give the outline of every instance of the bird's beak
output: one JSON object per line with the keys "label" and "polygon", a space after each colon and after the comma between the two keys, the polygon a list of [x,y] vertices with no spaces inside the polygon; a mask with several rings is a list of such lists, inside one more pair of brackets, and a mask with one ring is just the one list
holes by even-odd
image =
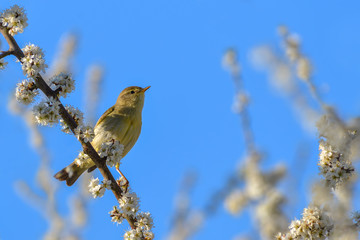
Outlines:
{"label": "bird's beak", "polygon": [[152,86],[149,86],[144,88],[140,91],[143,92],[144,92],[150,88]]}

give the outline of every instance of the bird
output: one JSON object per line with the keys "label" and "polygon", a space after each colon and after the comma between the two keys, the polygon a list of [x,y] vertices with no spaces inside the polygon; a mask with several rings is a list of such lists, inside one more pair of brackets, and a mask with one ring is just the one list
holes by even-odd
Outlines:
{"label": "bird", "polygon": [[[136,86],[131,86],[124,89],[119,95],[115,104],[102,114],[95,126],[94,129],[95,136],[91,143],[97,152],[98,151],[102,143],[108,140],[109,138],[120,142],[124,147],[122,158],[132,149],[139,137],[142,125],[142,111],[144,104],[145,93],[150,87],[150,86],[143,88]],[[61,181],[65,181],[68,186],[72,186],[84,171],[88,170],[89,173],[97,168],[94,163],[89,157],[80,167],[75,161],[54,175],[55,178]],[[117,164],[117,169],[122,176],[124,177],[120,171]]]}

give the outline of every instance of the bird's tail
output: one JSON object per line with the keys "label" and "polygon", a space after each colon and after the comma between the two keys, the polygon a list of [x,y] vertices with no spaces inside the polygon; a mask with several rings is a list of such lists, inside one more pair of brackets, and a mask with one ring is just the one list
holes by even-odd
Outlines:
{"label": "bird's tail", "polygon": [[72,163],[54,175],[55,178],[61,181],[66,181],[66,184],[69,186],[73,185],[80,176],[86,169],[87,168],[82,168],[74,163]]}

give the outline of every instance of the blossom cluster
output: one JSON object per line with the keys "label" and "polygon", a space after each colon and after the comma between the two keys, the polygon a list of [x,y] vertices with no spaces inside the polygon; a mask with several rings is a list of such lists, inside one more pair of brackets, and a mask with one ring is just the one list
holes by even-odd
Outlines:
{"label": "blossom cluster", "polygon": [[334,188],[341,183],[347,181],[352,175],[354,171],[354,168],[349,160],[347,160],[346,155],[337,150],[334,146],[330,145],[326,140],[321,139],[319,143],[319,148],[320,152],[319,157],[319,163],[318,163],[320,170],[321,174],[323,175],[325,179],[332,188]]}
{"label": "blossom cluster", "polygon": [[106,189],[111,189],[111,180],[106,180],[104,179],[100,185],[99,180],[97,177],[96,179],[92,178],[90,181],[89,186],[88,184],[89,192],[92,194],[93,198],[102,197],[104,194]]}
{"label": "blossom cluster", "polygon": [[124,151],[124,145],[120,144],[120,142],[116,140],[111,139],[111,140],[104,142],[100,147],[98,151],[99,155],[101,158],[106,157],[106,164],[112,167],[118,164],[120,164],[120,160],[122,159],[123,149]]}
{"label": "blossom cluster", "polygon": [[261,200],[255,208],[255,217],[258,223],[258,226],[260,230],[261,235],[263,239],[268,239],[271,235],[271,237],[279,231],[285,230],[288,223],[287,219],[281,209],[285,203],[286,199],[284,195],[275,189],[271,190],[273,191],[268,192],[265,198]]}
{"label": "blossom cluster", "polygon": [[59,96],[66,97],[68,93],[71,93],[75,88],[75,82],[72,78],[70,74],[65,73],[61,73],[59,74],[58,74],[49,79],[49,85],[52,90],[58,92]]}
{"label": "blossom cluster", "polygon": [[250,200],[246,193],[243,191],[239,189],[236,189],[229,194],[225,200],[225,207],[230,214],[236,215],[240,213],[242,209],[243,209],[246,207]]}
{"label": "blossom cluster", "polygon": [[17,101],[18,101],[24,104],[28,104],[32,103],[36,95],[37,96],[39,94],[38,90],[35,85],[35,82],[31,79],[27,79],[17,84],[16,90],[16,94],[15,94]]}
{"label": "blossom cluster", "polygon": [[154,235],[153,232],[149,231],[144,231],[138,228],[134,229],[132,229],[128,231],[124,234],[124,240],[139,240],[143,239],[150,240],[154,239]]}
{"label": "blossom cluster", "polygon": [[234,215],[240,214],[245,208],[251,204],[254,207],[255,213],[254,215],[258,223],[260,232],[264,239],[270,239],[278,232],[287,227],[287,223],[285,215],[280,208],[284,202],[284,196],[280,192],[276,190],[276,184],[285,174],[286,170],[284,166],[279,166],[268,172],[262,171],[259,166],[259,162],[262,157],[258,154],[253,154],[247,157],[246,162],[240,169],[239,178],[244,185],[244,187],[235,189],[229,193],[224,202],[226,210],[230,213]]}
{"label": "blossom cluster", "polygon": [[94,129],[90,126],[79,125],[75,130],[75,135],[76,135],[78,139],[84,139],[82,140],[86,143],[90,141],[91,143],[95,136]]}
{"label": "blossom cluster", "polygon": [[260,160],[259,156],[255,155],[247,158],[245,164],[241,168],[241,177],[244,181],[245,185],[243,189],[236,189],[229,194],[225,200],[225,206],[228,211],[232,214],[239,214],[241,210],[247,206],[247,204],[253,201],[257,201],[268,195],[270,193],[274,191],[276,183],[284,176],[286,171],[285,167],[281,166],[276,167],[271,171],[267,173],[264,172],[259,169],[258,162]]}
{"label": "blossom cluster", "polygon": [[14,36],[14,35],[18,33],[22,33],[24,30],[28,25],[27,21],[28,19],[25,13],[25,12],[24,8],[17,6],[19,5],[15,5],[8,9],[7,9],[1,13],[0,18],[0,22],[2,26],[7,28],[10,35]]}
{"label": "blossom cluster", "polygon": [[47,68],[47,66],[45,63],[44,54],[41,48],[32,44],[28,44],[22,50],[25,56],[21,59],[22,65],[22,69],[24,74],[30,76],[30,77],[35,76],[42,71],[43,72],[45,72],[45,68]]}
{"label": "blossom cluster", "polygon": [[282,27],[279,27],[280,36],[281,34],[284,39],[285,51],[287,57],[290,61],[291,62],[295,64],[298,78],[304,81],[309,81],[312,74],[312,66],[308,58],[304,56],[300,50],[300,41],[299,37],[295,34],[290,34],[285,26],[281,26]]}
{"label": "blossom cluster", "polygon": [[51,97],[42,101],[37,105],[36,104],[33,108],[33,112],[36,120],[38,124],[44,125],[48,125],[53,126],[51,125],[57,124],[60,118],[59,111],[59,105],[60,103]]}
{"label": "blossom cluster", "polygon": [[334,224],[331,218],[321,209],[315,206],[313,207],[305,208],[303,212],[303,216],[301,220],[296,220],[292,221],[289,227],[289,232],[285,234],[278,233],[276,239],[280,240],[297,239],[314,239],[323,240],[328,239],[332,232]]}
{"label": "blossom cluster", "polygon": [[[112,221],[121,224],[125,217],[132,217],[135,221],[134,225],[137,228],[126,231],[124,235],[124,239],[129,240],[142,239],[146,239],[150,240],[154,238],[154,234],[151,231],[153,227],[153,220],[151,214],[148,212],[139,212],[139,199],[136,194],[129,189],[127,189],[119,200],[119,207],[114,206],[112,211],[109,213],[112,219]],[[120,187],[122,181],[120,179]]]}

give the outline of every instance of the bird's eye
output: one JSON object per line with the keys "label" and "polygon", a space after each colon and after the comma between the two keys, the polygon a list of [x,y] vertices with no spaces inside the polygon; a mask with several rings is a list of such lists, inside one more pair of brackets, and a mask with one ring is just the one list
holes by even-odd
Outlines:
{"label": "bird's eye", "polygon": [[133,90],[129,93],[134,94],[136,92]]}

